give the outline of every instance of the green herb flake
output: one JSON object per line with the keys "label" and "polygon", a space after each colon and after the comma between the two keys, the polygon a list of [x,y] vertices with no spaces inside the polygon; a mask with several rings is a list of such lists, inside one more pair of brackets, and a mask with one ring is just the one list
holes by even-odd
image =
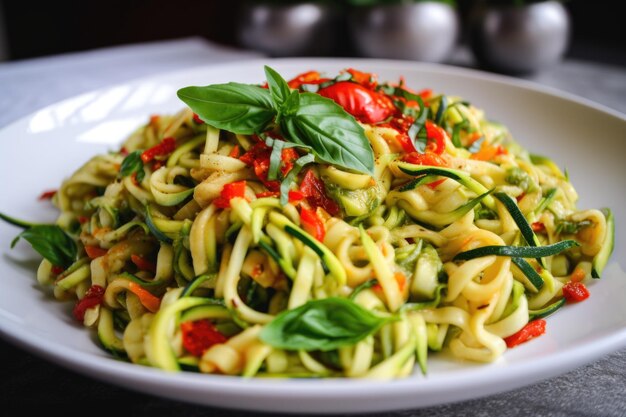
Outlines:
{"label": "green herb flake", "polygon": [[144,167],[143,162],[141,158],[142,151],[136,150],[127,155],[124,159],[122,163],[120,168],[119,177],[126,177],[136,173],[136,178],[138,182],[142,181],[145,175]]}

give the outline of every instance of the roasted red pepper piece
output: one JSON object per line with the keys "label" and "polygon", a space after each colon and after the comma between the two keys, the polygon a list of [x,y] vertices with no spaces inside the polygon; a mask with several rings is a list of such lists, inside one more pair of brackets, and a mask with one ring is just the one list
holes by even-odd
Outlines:
{"label": "roasted red pepper piece", "polygon": [[51,272],[56,275],[58,275],[64,272],[65,269],[63,267],[55,265],[53,265],[51,269]]}
{"label": "roasted red pepper piece", "polygon": [[41,200],[48,200],[52,199],[57,192],[57,190],[50,190],[46,191],[41,194],[40,195],[38,199]]}
{"label": "roasted red pepper piece", "polygon": [[590,295],[589,291],[583,283],[579,282],[570,281],[563,286],[562,291],[566,301],[570,303],[575,302],[579,302],[587,299]]}
{"label": "roasted red pepper piece", "polygon": [[441,178],[443,179],[436,180],[430,183],[426,184],[428,187],[434,190],[435,189],[442,183],[447,179],[445,178]]}
{"label": "roasted red pepper piece", "polygon": [[533,222],[531,225],[533,232],[538,233],[542,233],[546,231],[546,227],[545,227],[544,223],[540,222]]}
{"label": "roasted red pepper piece", "polygon": [[318,84],[331,80],[327,78],[321,78],[320,72],[314,71],[309,71],[304,73],[300,74],[288,82],[288,86],[293,89],[299,89],[302,84]]}
{"label": "roasted red pepper piece", "polygon": [[401,159],[406,162],[413,164],[420,165],[440,167],[445,167],[448,163],[446,159],[436,154],[428,152],[423,154],[417,152],[413,152],[406,155]]}
{"label": "roasted red pepper piece", "polygon": [[87,309],[92,308],[100,304],[101,304],[105,291],[104,288],[98,285],[92,285],[87,291],[82,299],[77,302],[73,310],[73,314],[76,319],[80,322],[84,322],[84,316]]}
{"label": "roasted red pepper piece", "polygon": [[144,164],[149,163],[157,157],[165,156],[173,152],[176,147],[176,143],[175,139],[171,137],[168,137],[163,139],[160,143],[146,150],[141,154],[141,158]]}
{"label": "roasted red pepper piece", "polygon": [[507,347],[511,348],[518,345],[526,342],[545,333],[546,325],[546,321],[542,319],[537,319],[539,320],[534,320],[526,324],[521,330],[514,334],[508,337],[504,338]]}
{"label": "roasted red pepper piece", "polygon": [[94,259],[105,255],[108,251],[108,250],[100,248],[99,246],[92,246],[88,245],[84,247],[84,248],[87,255],[90,259]]}
{"label": "roasted red pepper piece", "polygon": [[426,151],[434,153],[440,155],[444,152],[445,148],[445,139],[447,135],[444,129],[429,120],[427,120],[425,124],[426,132],[428,141]]}
{"label": "roasted red pepper piece", "polygon": [[[267,180],[270,164],[271,153],[272,149],[263,142],[258,142],[239,158],[243,162],[253,167],[255,174],[264,185],[271,191],[278,191],[280,188],[280,181],[276,180]],[[283,148],[281,155],[282,163],[280,169],[281,175],[286,176],[293,167],[294,162],[298,159],[299,155],[294,148]]]}
{"label": "roasted red pepper piece", "polygon": [[139,270],[147,271],[149,272],[156,273],[156,265],[153,263],[138,255],[134,254],[133,253],[130,257],[132,263],[136,265]]}
{"label": "roasted red pepper piece", "polygon": [[197,124],[204,124],[204,123],[200,118],[198,114],[194,113],[193,116],[193,121]]}
{"label": "roasted red pepper piece", "polygon": [[367,73],[356,70],[352,68],[345,70],[352,75],[352,81],[362,85],[368,89],[373,90],[377,87],[377,82],[376,75],[371,73]]}
{"label": "roasted red pepper piece", "polygon": [[223,343],[227,341],[227,338],[217,330],[215,326],[207,319],[202,320],[182,322],[181,324],[182,340],[184,348],[193,356],[200,357],[208,349],[214,345]]}
{"label": "roasted red pepper piece", "polygon": [[138,297],[142,305],[147,308],[150,312],[155,313],[159,310],[161,299],[151,293],[139,284],[135,282],[131,281],[128,284],[128,289]]}
{"label": "roasted red pepper piece", "polygon": [[333,216],[337,215],[339,212],[339,207],[337,203],[326,195],[324,184],[320,179],[316,177],[312,170],[309,169],[305,174],[301,184],[300,185],[300,190],[307,201],[313,208],[321,207]]}
{"label": "roasted red pepper piece", "polygon": [[341,81],[319,90],[318,94],[331,99],[344,108],[349,113],[359,120],[365,123],[377,123],[383,121],[393,114],[395,110],[393,103],[388,97],[381,93],[369,89],[359,84],[346,81]]}
{"label": "roasted red pepper piece", "polygon": [[309,209],[302,207],[300,213],[300,218],[301,224],[304,230],[315,238],[321,242],[323,241],[326,233],[324,222],[322,220],[317,214],[315,210]]}
{"label": "roasted red pepper piece", "polygon": [[245,194],[246,184],[246,180],[241,180],[243,181],[239,181],[224,185],[224,186],[219,197],[212,201],[219,208],[230,208],[230,201],[232,198],[239,197],[243,198]]}

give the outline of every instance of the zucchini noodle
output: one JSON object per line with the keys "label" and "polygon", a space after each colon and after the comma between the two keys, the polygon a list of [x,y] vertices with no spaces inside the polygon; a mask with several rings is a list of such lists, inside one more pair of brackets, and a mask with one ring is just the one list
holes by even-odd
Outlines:
{"label": "zucchini noodle", "polygon": [[[134,132],[118,151],[93,157],[62,184],[53,201],[61,212],[58,223],[78,243],[77,261],[61,272],[44,258],[36,274],[41,285],[54,285],[54,295],[61,300],[74,299],[78,306],[99,286],[103,291],[101,301],[85,307],[83,324],[97,332],[101,345],[118,358],[171,371],[182,370],[244,376],[398,378],[426,368],[427,355],[444,349],[460,360],[494,362],[508,349],[505,339],[519,332],[535,317],[563,306],[563,287],[571,280],[588,280],[602,269],[597,256],[608,257],[612,230],[611,215],[597,209],[577,210],[577,194],[567,176],[548,158],[531,155],[515,142],[504,126],[488,121],[482,111],[462,99],[425,92],[418,94],[428,114],[422,137],[427,148],[413,151],[420,139],[406,134],[420,106],[411,90],[391,84],[378,85],[370,79],[368,88],[394,101],[394,116],[379,123],[358,122],[371,146],[375,163],[371,175],[309,158],[294,162],[309,152],[301,147],[270,147],[283,138],[280,125],[272,124],[260,135],[237,134],[205,124],[188,108],[172,116],[158,115]],[[346,307],[339,316],[366,311],[368,317],[352,324],[371,326],[332,345],[307,348],[295,342],[292,348],[273,342],[268,328],[311,306],[323,306],[324,301]],[[480,248],[502,246],[541,249],[565,240],[577,242],[558,254],[523,256],[525,261],[492,252],[480,256]],[[142,157],[132,175],[122,172],[134,156]],[[285,333],[311,319],[303,317],[282,327]],[[472,249],[478,254],[470,259],[454,258]],[[164,138],[176,146],[164,152]],[[318,86],[306,83],[307,92]]]}

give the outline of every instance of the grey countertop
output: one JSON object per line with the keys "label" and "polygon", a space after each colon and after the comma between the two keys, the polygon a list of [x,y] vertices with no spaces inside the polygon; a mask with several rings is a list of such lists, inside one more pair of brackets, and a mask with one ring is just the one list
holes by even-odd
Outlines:
{"label": "grey countertop", "polygon": [[[221,48],[196,38],[180,40],[120,47],[18,62],[0,64],[0,128],[18,118],[57,101],[83,92],[140,77],[167,71],[259,56],[251,53]],[[54,407],[60,412],[88,414],[95,409],[101,412],[135,416],[191,416],[209,415],[217,417],[253,416],[262,414],[210,408],[163,399],[130,391],[80,375],[43,360],[0,340],[0,354],[2,358],[2,376],[0,384],[0,408],[14,411],[12,415],[27,415]],[[413,416],[446,416],[457,415],[480,416],[626,416],[626,348],[566,374],[520,389],[474,400],[421,409],[375,414],[388,417]],[[540,74],[524,77],[532,81],[557,88],[594,101],[626,114],[626,69],[581,61],[566,60]],[[471,67],[471,57],[461,49],[450,63]]]}

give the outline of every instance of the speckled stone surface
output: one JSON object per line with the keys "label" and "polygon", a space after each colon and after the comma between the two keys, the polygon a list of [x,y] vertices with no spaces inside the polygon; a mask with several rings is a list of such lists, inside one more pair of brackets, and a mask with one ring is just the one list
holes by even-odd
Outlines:
{"label": "speckled stone surface", "polygon": [[[253,57],[258,55],[215,47],[199,39],[182,40],[115,48],[5,64],[0,64],[0,127],[41,107],[89,90],[160,72]],[[30,415],[53,409],[68,415],[90,415],[96,408],[100,414],[139,416],[181,416],[246,417],[270,415],[210,408],[187,404],[140,394],[82,376],[36,357],[0,340],[0,409],[7,411],[13,416]],[[426,416],[548,416],[552,417],[581,416],[613,417],[626,416],[626,348],[566,374],[520,389],[474,400],[423,409],[371,414],[376,416],[393,417]],[[626,69],[587,62],[567,60],[549,69],[524,78],[578,95],[626,114]],[[462,53],[452,62],[471,67],[471,60]]]}

